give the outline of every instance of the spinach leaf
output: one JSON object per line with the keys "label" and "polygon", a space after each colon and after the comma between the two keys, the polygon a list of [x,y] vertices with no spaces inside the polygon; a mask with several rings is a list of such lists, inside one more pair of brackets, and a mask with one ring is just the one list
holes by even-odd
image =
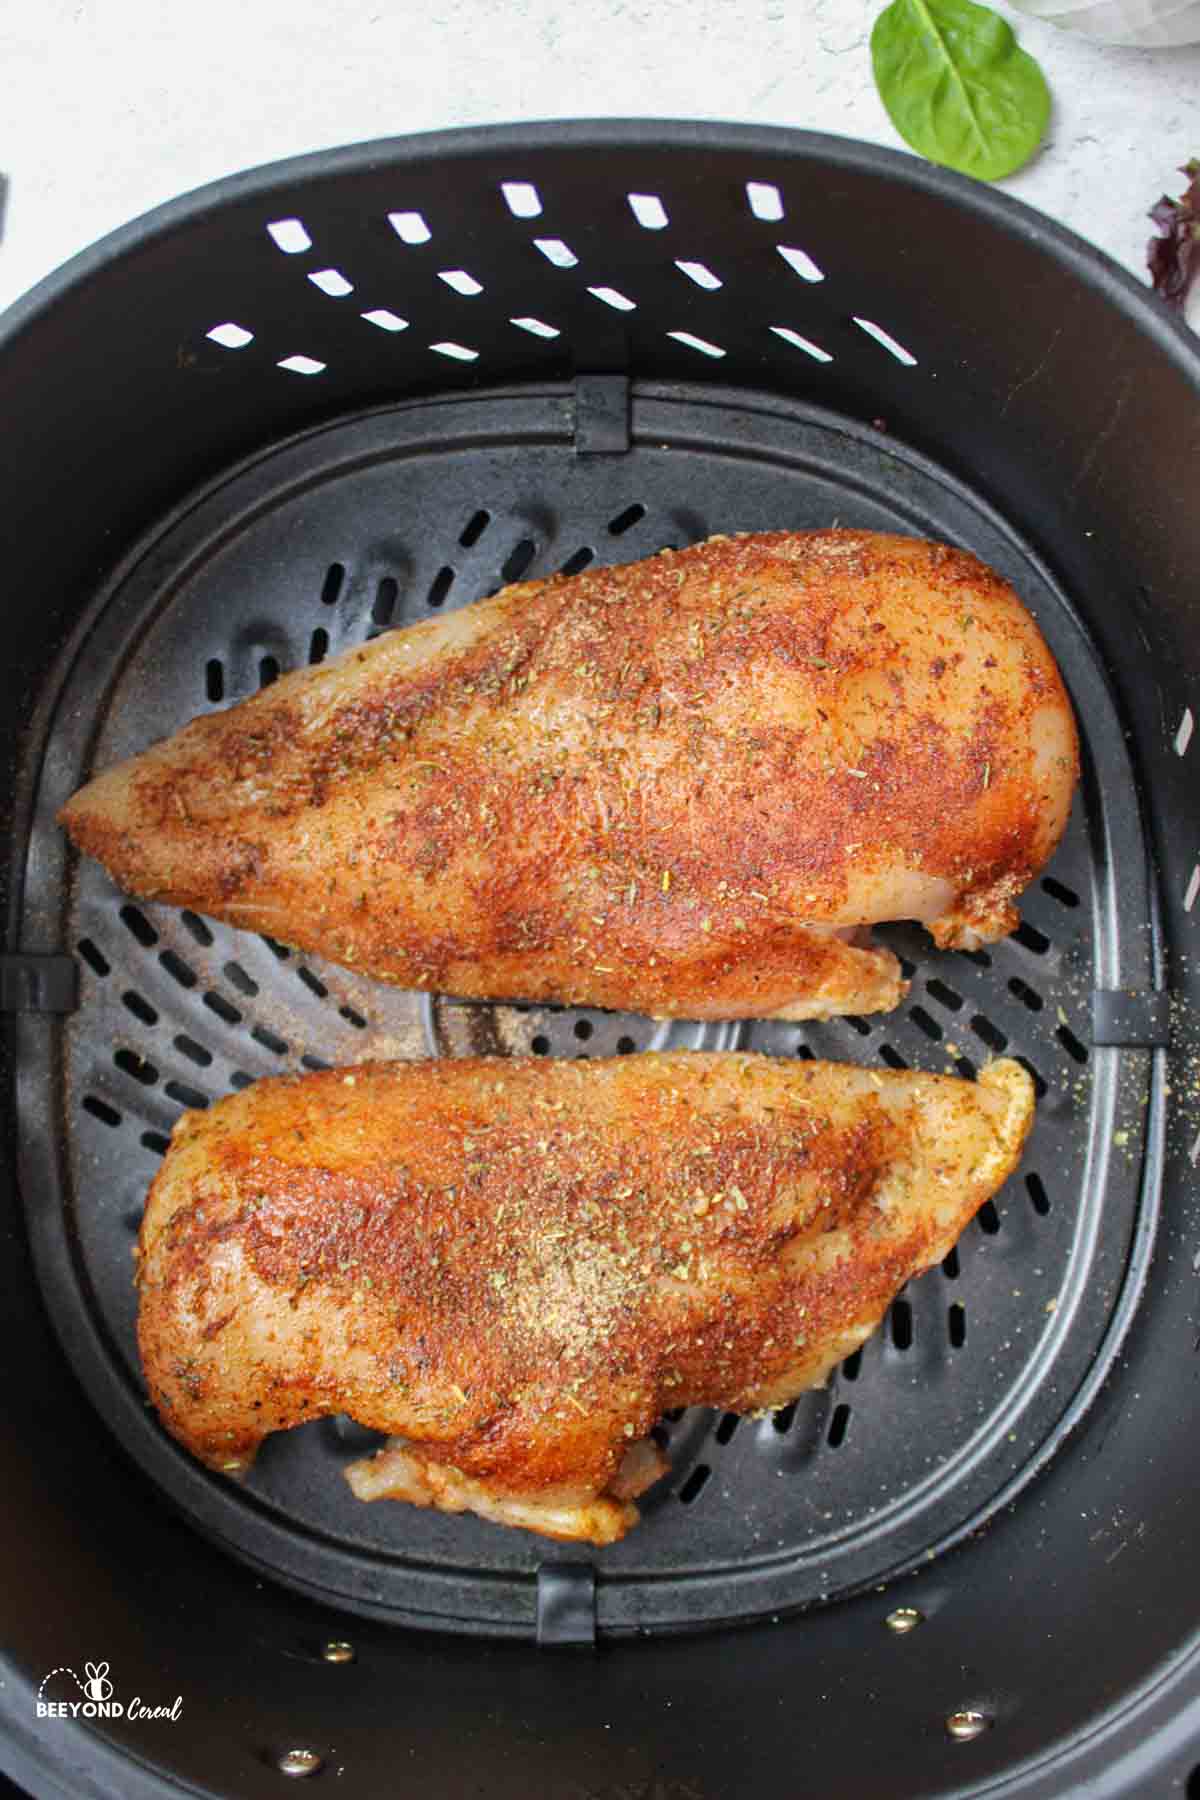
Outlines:
{"label": "spinach leaf", "polygon": [[1010,26],[995,12],[970,0],[893,0],[876,21],[870,42],[875,82],[894,126],[910,146],[931,160],[980,179],[995,180],[1012,173],[1032,155],[1045,133],[1050,109],[1050,95],[1040,66],[1019,47]]}

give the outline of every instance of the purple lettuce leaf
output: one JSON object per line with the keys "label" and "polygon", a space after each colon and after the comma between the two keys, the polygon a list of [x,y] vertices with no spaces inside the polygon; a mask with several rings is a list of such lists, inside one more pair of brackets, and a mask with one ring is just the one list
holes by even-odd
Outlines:
{"label": "purple lettuce leaf", "polygon": [[1180,171],[1189,178],[1189,186],[1178,200],[1164,195],[1149,213],[1157,233],[1147,244],[1146,258],[1154,290],[1175,310],[1184,311],[1189,292],[1200,271],[1200,159],[1193,158]]}

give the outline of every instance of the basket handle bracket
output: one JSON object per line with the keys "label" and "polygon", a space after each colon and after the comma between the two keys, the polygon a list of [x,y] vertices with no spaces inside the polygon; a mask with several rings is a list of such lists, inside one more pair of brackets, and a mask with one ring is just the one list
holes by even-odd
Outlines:
{"label": "basket handle bracket", "polygon": [[1093,992],[1092,1017],[1092,1043],[1097,1046],[1160,1048],[1168,1046],[1170,1041],[1170,994],[1165,990],[1112,990],[1098,989]]}
{"label": "basket handle bracket", "polygon": [[77,962],[71,956],[58,953],[45,954],[12,952],[0,954],[0,1013],[68,1014],[77,1010],[79,1005],[79,974]]}
{"label": "basket handle bracket", "polygon": [[581,374],[575,379],[575,452],[579,455],[624,454],[630,449],[629,382],[626,375]]}
{"label": "basket handle bracket", "polygon": [[596,1641],[596,1573],[593,1563],[577,1561],[543,1562],[537,1569],[537,1642],[540,1648],[594,1648]]}

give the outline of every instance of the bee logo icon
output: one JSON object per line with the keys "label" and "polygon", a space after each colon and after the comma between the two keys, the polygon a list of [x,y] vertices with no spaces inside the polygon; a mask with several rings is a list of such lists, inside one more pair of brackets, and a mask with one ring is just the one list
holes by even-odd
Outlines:
{"label": "bee logo icon", "polygon": [[98,1703],[107,1701],[113,1693],[113,1684],[107,1678],[109,1667],[108,1662],[97,1663],[87,1662],[85,1666],[86,1683],[85,1690],[91,1700]]}

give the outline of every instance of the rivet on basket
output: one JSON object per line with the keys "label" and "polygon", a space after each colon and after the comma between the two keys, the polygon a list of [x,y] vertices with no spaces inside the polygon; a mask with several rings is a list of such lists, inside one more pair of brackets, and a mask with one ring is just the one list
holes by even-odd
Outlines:
{"label": "rivet on basket", "polygon": [[278,1771],[287,1776],[297,1778],[310,1776],[319,1772],[323,1766],[323,1759],[317,1752],[304,1748],[292,1748],[280,1754],[277,1761]]}
{"label": "rivet on basket", "polygon": [[949,1713],[945,1720],[945,1729],[950,1738],[957,1742],[968,1742],[977,1738],[985,1732],[993,1722],[989,1716],[977,1710],[971,1709],[963,1709]]}
{"label": "rivet on basket", "polygon": [[887,1615],[884,1622],[889,1630],[897,1635],[906,1635],[925,1621],[925,1615],[917,1607],[904,1606],[896,1609]]}

